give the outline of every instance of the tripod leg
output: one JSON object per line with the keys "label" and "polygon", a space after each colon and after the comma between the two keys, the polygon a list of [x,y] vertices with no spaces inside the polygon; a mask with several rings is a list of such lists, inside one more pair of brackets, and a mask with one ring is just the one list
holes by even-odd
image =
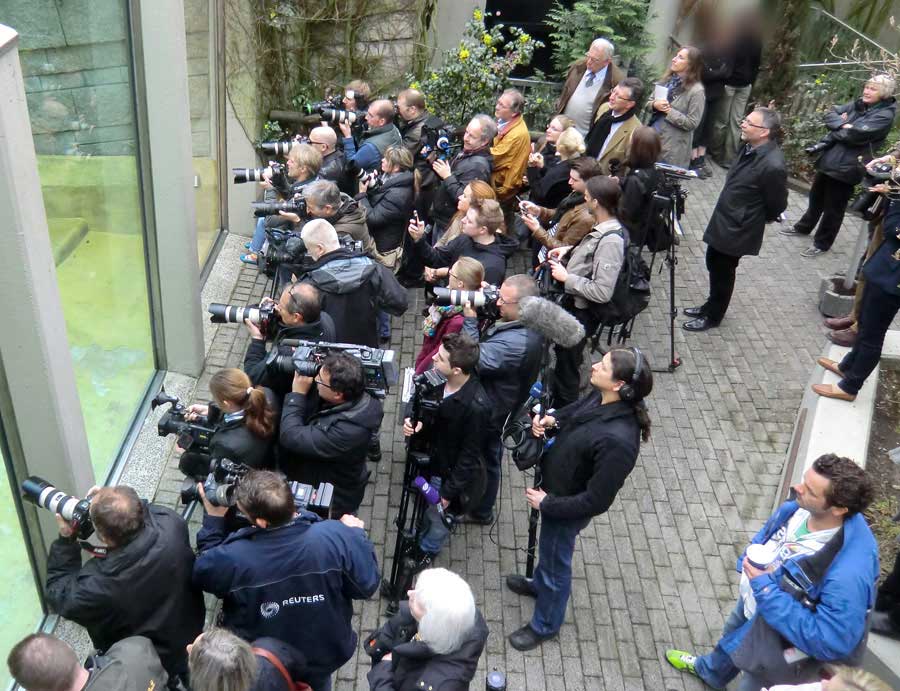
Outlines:
{"label": "tripod leg", "polygon": [[[526,568],[525,575],[530,580],[533,576],[535,565],[537,536],[537,532],[539,520],[539,510],[535,509],[531,509],[529,515],[528,543],[526,557]],[[540,486],[540,471],[536,469],[533,487],[536,489]]]}

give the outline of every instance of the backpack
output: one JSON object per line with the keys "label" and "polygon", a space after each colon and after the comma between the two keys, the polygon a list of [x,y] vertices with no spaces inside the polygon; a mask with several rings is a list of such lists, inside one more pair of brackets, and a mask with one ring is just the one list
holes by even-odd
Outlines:
{"label": "backpack", "polygon": [[588,310],[599,320],[601,326],[612,326],[629,322],[648,306],[650,298],[650,268],[641,256],[641,247],[630,242],[627,232],[622,227],[604,233],[601,239],[610,234],[615,234],[622,238],[625,244],[624,260],[618,276],[611,299],[605,303],[590,303]]}

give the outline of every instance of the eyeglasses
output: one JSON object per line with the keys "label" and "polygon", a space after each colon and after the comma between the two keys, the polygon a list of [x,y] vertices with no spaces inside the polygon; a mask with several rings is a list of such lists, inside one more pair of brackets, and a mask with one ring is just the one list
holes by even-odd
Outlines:
{"label": "eyeglasses", "polygon": [[310,139],[309,142],[309,144],[315,145],[326,146],[326,144],[322,142],[317,142]]}
{"label": "eyeglasses", "polygon": [[503,295],[498,295],[497,301],[498,305],[500,303],[511,305],[512,304],[518,304],[519,300],[506,300],[501,296]]}
{"label": "eyeglasses", "polygon": [[317,376],[314,380],[314,382],[318,385],[320,385],[332,390],[333,390],[333,387],[323,381]]}
{"label": "eyeglasses", "polygon": [[745,124],[751,127],[759,129],[770,129],[762,125],[757,125],[753,123],[750,122],[747,118],[743,118],[741,122],[741,124]]}

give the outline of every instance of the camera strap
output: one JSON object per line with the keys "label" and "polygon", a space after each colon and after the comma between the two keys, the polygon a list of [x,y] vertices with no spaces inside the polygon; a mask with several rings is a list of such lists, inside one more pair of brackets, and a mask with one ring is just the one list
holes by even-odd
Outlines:
{"label": "camera strap", "polygon": [[85,540],[79,540],[78,543],[83,551],[88,553],[95,558],[105,558],[108,554],[108,548],[104,546],[96,546]]}

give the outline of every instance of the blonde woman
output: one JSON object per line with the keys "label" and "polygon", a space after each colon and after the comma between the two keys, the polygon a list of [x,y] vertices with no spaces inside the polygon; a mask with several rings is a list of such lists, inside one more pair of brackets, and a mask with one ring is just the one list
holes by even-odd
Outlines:
{"label": "blonde woman", "polygon": [[572,161],[582,155],[586,149],[584,139],[575,127],[570,127],[559,134],[555,142],[555,149],[558,162],[551,166],[547,167],[547,159],[538,154],[534,154],[535,164],[528,167],[526,173],[530,189],[529,196],[530,201],[540,206],[554,208],[570,193],[568,182]]}

